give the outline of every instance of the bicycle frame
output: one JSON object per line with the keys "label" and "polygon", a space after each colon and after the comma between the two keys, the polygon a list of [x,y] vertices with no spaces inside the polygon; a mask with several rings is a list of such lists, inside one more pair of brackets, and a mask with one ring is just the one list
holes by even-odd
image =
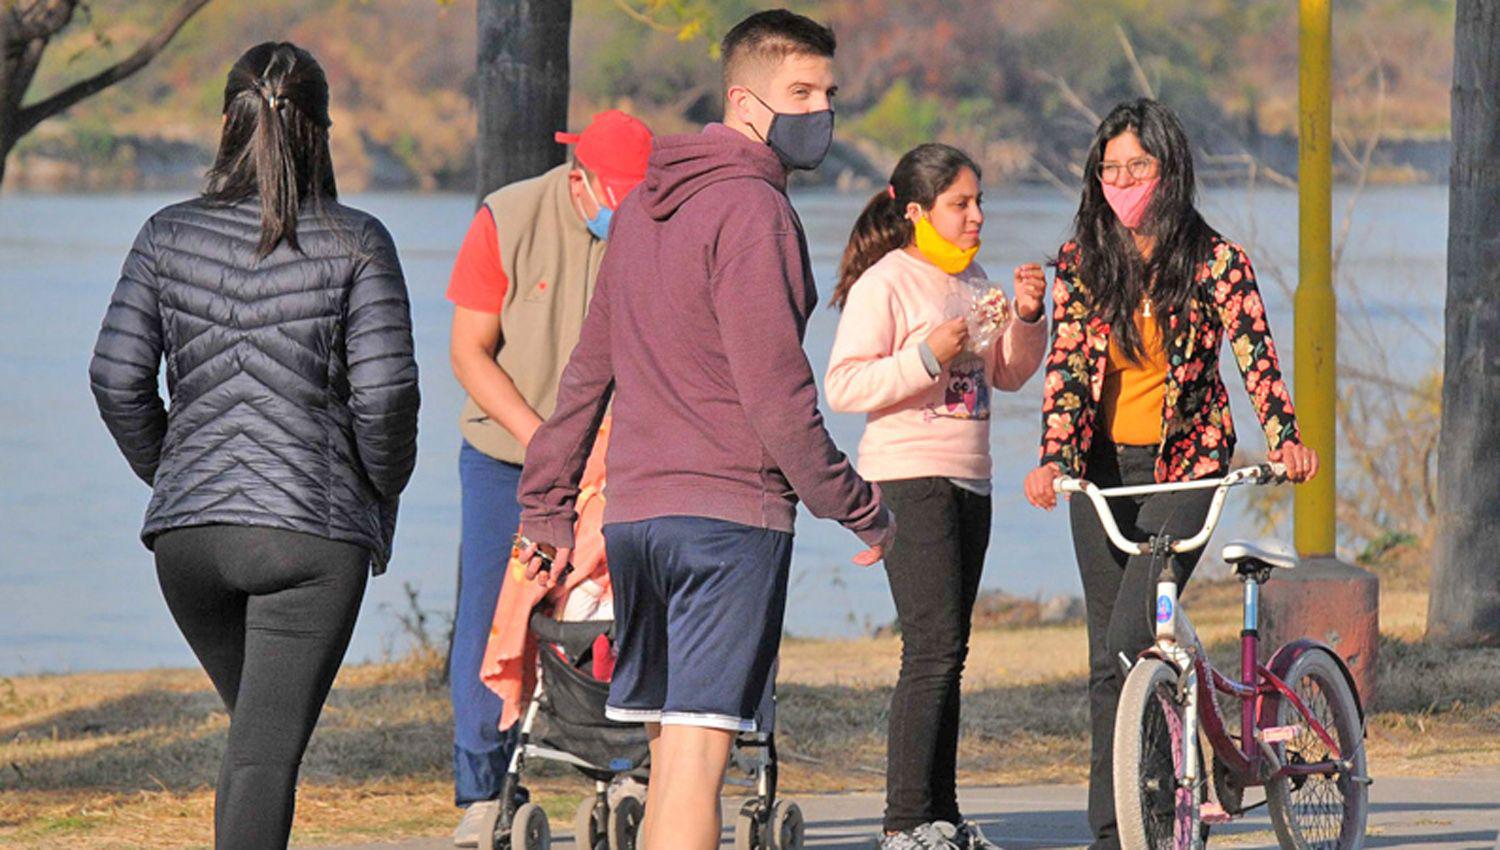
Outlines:
{"label": "bicycle frame", "polygon": [[[1156,642],[1139,657],[1156,657],[1178,669],[1178,696],[1184,706],[1184,760],[1180,783],[1195,790],[1206,778],[1199,776],[1200,736],[1207,739],[1219,761],[1242,787],[1258,786],[1283,776],[1329,775],[1343,768],[1344,757],[1333,738],[1281,676],[1298,655],[1323,645],[1309,640],[1296,641],[1280,648],[1267,666],[1259,663],[1258,611],[1260,586],[1268,577],[1269,568],[1242,575],[1244,587],[1239,679],[1230,679],[1211,666],[1177,600],[1178,586],[1171,578],[1157,582]],[[1229,489],[1242,485],[1278,483],[1285,478],[1285,467],[1279,464],[1264,464],[1235,470],[1222,478],[1102,489],[1082,479],[1058,478],[1054,486],[1057,492],[1079,494],[1091,501],[1112,544],[1128,554],[1148,555],[1160,562],[1171,554],[1195,551],[1206,544],[1222,516]],[[1203,489],[1215,490],[1203,527],[1193,536],[1179,540],[1167,535],[1154,535],[1146,541],[1132,541],[1119,530],[1107,499]],[[1296,727],[1278,727],[1281,701],[1289,702],[1304,722],[1329,749],[1334,758],[1314,763],[1286,764],[1274,745],[1289,738]],[[1217,691],[1240,701],[1239,738],[1234,740],[1215,697]]]}

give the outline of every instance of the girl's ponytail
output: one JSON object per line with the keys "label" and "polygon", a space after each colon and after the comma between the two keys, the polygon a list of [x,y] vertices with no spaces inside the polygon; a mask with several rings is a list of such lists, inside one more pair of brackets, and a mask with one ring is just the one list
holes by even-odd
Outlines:
{"label": "girl's ponytail", "polygon": [[914,237],[914,224],[905,216],[909,205],[915,203],[923,209],[931,209],[940,195],[951,186],[965,168],[971,170],[978,179],[982,177],[979,167],[967,154],[953,147],[937,143],[927,143],[914,148],[902,157],[893,171],[889,185],[871,198],[855,223],[839,267],[838,281],[830,300],[832,307],[842,309],[855,282],[888,252],[906,247]]}
{"label": "girl's ponytail", "polygon": [[892,186],[888,186],[870,199],[857,219],[840,263],[837,283],[831,298],[831,305],[842,310],[854,282],[870,267],[889,252],[903,247],[911,240],[913,232],[911,223],[904,216],[904,204],[900,203]]}

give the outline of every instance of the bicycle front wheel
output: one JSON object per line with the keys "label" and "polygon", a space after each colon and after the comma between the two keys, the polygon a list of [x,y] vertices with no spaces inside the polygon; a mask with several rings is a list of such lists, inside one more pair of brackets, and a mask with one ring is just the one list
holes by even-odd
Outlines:
{"label": "bicycle front wheel", "polygon": [[1193,826],[1197,819],[1203,784],[1196,790],[1181,787],[1179,780],[1185,764],[1185,709],[1177,699],[1178,671],[1160,659],[1148,658],[1136,662],[1126,679],[1117,710],[1113,751],[1113,783],[1119,836],[1123,850],[1192,850]]}
{"label": "bicycle front wheel", "polygon": [[[1359,850],[1363,844],[1368,807],[1368,774],[1362,725],[1353,693],[1338,662],[1327,649],[1312,649],[1293,662],[1284,679],[1307,708],[1309,717],[1322,725],[1336,745],[1344,766],[1328,775],[1282,776],[1267,784],[1268,811],[1281,847],[1287,850]],[[1289,699],[1280,699],[1277,724],[1296,727],[1295,737],[1279,748],[1287,765],[1314,764],[1334,759],[1331,750]]]}

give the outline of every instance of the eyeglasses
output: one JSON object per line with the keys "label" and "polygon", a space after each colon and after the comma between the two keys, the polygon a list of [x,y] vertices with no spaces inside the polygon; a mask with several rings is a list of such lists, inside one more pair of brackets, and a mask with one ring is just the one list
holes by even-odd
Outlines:
{"label": "eyeglasses", "polygon": [[1150,155],[1132,159],[1125,163],[1113,162],[1101,162],[1097,167],[1097,175],[1102,182],[1109,183],[1114,183],[1121,177],[1122,173],[1127,173],[1133,179],[1138,180],[1147,179],[1155,174],[1158,164],[1158,160]]}

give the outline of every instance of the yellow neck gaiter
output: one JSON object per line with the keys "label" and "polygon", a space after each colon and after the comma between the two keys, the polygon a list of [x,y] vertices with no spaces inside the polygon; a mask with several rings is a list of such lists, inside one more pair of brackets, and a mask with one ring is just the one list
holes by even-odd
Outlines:
{"label": "yellow neck gaiter", "polygon": [[915,245],[923,256],[947,274],[956,275],[966,269],[972,262],[979,249],[978,243],[973,248],[965,249],[959,247],[939,234],[925,215],[915,222]]}

